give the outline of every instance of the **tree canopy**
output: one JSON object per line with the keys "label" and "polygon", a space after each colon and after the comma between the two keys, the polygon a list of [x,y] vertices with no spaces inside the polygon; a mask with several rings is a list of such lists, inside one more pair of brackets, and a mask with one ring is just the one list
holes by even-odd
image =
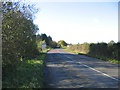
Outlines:
{"label": "tree canopy", "polygon": [[63,40],[61,40],[57,43],[62,47],[67,46],[67,43]]}
{"label": "tree canopy", "polygon": [[[47,47],[53,48],[57,47],[57,43],[54,41],[53,41],[51,36],[47,36],[44,32],[44,34],[40,34],[42,35],[38,34],[37,37],[37,42],[39,45],[38,46],[40,47],[40,43],[38,43],[44,41],[46,43]],[[42,48],[42,47],[41,46],[41,48]]]}
{"label": "tree canopy", "polygon": [[2,28],[2,43],[3,47],[2,48],[3,62],[3,67],[5,67],[9,65],[11,66],[15,66],[19,64],[20,64],[21,60],[23,61],[27,59],[29,59],[36,56],[38,53],[36,41],[36,35],[35,35],[38,29],[36,25],[33,22],[31,14],[26,12],[27,8],[25,8],[24,4],[22,9],[21,7],[20,9],[20,3],[18,2],[2,2],[2,4],[1,8],[2,8],[1,12],[3,13]]}

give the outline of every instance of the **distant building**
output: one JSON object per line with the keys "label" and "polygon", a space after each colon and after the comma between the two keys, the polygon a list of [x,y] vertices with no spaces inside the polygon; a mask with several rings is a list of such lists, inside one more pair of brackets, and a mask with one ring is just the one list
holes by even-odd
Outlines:
{"label": "distant building", "polygon": [[42,50],[45,50],[46,48],[46,43],[42,43]]}

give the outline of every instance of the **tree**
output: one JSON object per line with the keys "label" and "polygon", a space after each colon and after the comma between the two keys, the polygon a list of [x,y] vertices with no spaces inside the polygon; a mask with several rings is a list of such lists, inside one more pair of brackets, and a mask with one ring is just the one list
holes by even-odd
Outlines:
{"label": "tree", "polygon": [[41,34],[41,38],[43,42],[44,39],[46,43],[49,47],[50,44],[50,41],[51,37],[49,36],[48,38],[46,34]]}
{"label": "tree", "polygon": [[37,38],[37,43],[40,50],[41,48],[41,44],[39,43],[44,41],[47,45],[47,47],[49,47],[53,48],[57,47],[57,43],[54,41],[53,41],[51,36],[46,36],[48,35],[44,34],[39,35],[38,33]]}
{"label": "tree", "polygon": [[56,48],[57,47],[57,43],[55,41],[51,41],[50,46],[52,48]]}
{"label": "tree", "polygon": [[2,6],[3,10],[2,9],[3,14],[2,27],[2,40],[3,48],[2,46],[3,62],[3,67],[7,67],[8,66],[12,67],[16,66],[21,63],[21,59],[22,57],[24,61],[25,60],[37,56],[35,55],[39,53],[38,52],[37,47],[35,41],[36,43],[36,37],[35,33],[36,33],[38,29],[36,25],[34,25],[31,15],[24,11],[24,8],[21,9],[20,6],[20,4],[15,2],[16,3],[10,2],[2,2]]}
{"label": "tree", "polygon": [[67,43],[63,40],[61,40],[57,43],[62,47],[67,46]]}
{"label": "tree", "polygon": [[112,40],[108,43],[108,46],[111,46],[116,43]]}

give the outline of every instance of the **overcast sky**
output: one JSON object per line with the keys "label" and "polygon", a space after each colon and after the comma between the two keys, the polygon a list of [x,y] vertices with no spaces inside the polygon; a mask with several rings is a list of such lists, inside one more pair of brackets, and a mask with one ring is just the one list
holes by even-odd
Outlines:
{"label": "overcast sky", "polygon": [[64,40],[68,43],[70,43],[74,44],[87,42],[89,43],[94,42],[92,43],[103,42],[108,42],[112,40],[114,40],[116,43],[118,40],[118,2],[37,2],[36,6],[40,9],[38,13],[36,15],[36,19],[35,17],[34,23],[38,25],[39,26],[39,30],[38,32],[39,34],[44,33],[51,36],[54,41]]}

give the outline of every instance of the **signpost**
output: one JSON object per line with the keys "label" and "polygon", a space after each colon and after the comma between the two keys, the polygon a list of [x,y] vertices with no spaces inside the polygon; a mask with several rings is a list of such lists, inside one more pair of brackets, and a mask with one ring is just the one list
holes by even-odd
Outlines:
{"label": "signpost", "polygon": [[45,50],[46,48],[46,43],[42,43],[42,50]]}

